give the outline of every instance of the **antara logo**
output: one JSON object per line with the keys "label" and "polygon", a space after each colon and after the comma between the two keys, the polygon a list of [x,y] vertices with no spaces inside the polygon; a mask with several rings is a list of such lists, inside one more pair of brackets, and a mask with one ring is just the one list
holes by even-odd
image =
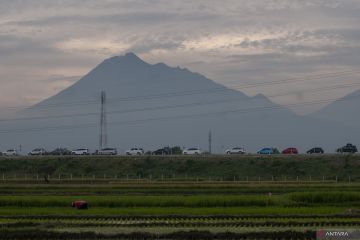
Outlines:
{"label": "antara logo", "polygon": [[349,239],[350,235],[350,233],[349,231],[345,231],[337,230],[339,231],[333,230],[318,230],[316,236],[318,240],[327,239]]}
{"label": "antara logo", "polygon": [[347,237],[349,236],[348,232],[336,231],[327,231],[325,235],[325,237]]}

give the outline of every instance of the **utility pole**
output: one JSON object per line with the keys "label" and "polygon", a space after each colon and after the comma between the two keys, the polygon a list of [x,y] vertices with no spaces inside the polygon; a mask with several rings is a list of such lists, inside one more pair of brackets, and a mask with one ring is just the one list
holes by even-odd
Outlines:
{"label": "utility pole", "polygon": [[208,141],[209,147],[208,146],[209,154],[213,153],[212,152],[212,134],[210,129],[208,137]]}
{"label": "utility pole", "polygon": [[99,151],[107,146],[107,129],[106,110],[106,95],[105,91],[102,91],[101,94],[101,110],[100,123],[100,127],[99,146]]}

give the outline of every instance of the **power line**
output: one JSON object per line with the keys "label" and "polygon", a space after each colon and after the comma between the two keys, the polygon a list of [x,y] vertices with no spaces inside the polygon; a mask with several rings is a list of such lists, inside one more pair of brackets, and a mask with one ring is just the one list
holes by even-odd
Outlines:
{"label": "power line", "polygon": [[[237,113],[241,113],[258,112],[272,110],[285,110],[285,107],[298,107],[302,106],[311,105],[322,104],[334,101],[335,100],[342,101],[346,101],[350,100],[349,98],[347,99],[330,99],[315,101],[311,101],[298,103],[290,104],[279,106],[259,107],[243,109],[226,110],[222,111],[205,113],[192,114],[173,116],[165,117],[151,118],[136,120],[120,121],[116,122],[112,122],[109,124],[119,125],[117,124],[126,125],[131,125],[144,123],[151,121],[165,121],[174,119],[195,118],[207,116],[228,114]],[[97,123],[83,123],[81,124],[74,125],[56,126],[33,128],[22,129],[0,130],[0,133],[4,134],[5,133],[14,133],[35,132],[47,130],[68,130],[72,129],[92,127],[97,125]],[[355,95],[351,97],[351,99],[360,96],[360,95]]]}
{"label": "power line", "polygon": [[[109,102],[121,102],[134,101],[155,99],[162,98],[173,97],[186,96],[198,94],[202,94],[229,91],[234,90],[240,90],[262,86],[274,85],[288,83],[303,81],[316,80],[327,78],[336,78],[346,76],[346,75],[360,73],[360,71],[354,70],[350,70],[346,71],[336,72],[331,73],[315,74],[317,75],[299,77],[263,82],[238,85],[229,86],[230,88],[224,86],[216,88],[206,89],[200,89],[183,91],[162,93],[163,94],[157,94],[137,96],[108,99]],[[65,107],[69,106],[72,107],[78,105],[85,105],[98,104],[98,100],[84,100],[86,101],[65,102],[61,103],[51,104],[35,105],[37,109],[46,109],[56,107]],[[2,108],[5,110],[19,110],[30,106],[24,106],[20,107],[10,107]]]}
{"label": "power line", "polygon": [[[246,99],[238,98],[231,98],[233,99],[218,100],[214,101],[191,103],[179,104],[171,105],[167,105],[151,107],[130,109],[109,111],[108,114],[119,114],[137,112],[155,110],[171,109],[175,108],[192,107],[224,103],[241,101],[243,102],[253,101],[257,99],[251,98]],[[20,118],[10,118],[0,119],[0,122],[13,121],[32,120],[49,119],[58,118],[77,117],[81,117],[97,115],[99,114],[95,112],[89,113],[80,113],[59,115],[47,116],[24,117]],[[355,83],[351,84],[345,84],[332,86],[315,88],[306,90],[287,92],[289,93],[283,93],[272,95],[266,96],[270,98],[275,97],[287,96],[285,95],[304,93],[311,93],[327,91],[342,88],[346,88],[350,87],[359,86],[360,83]]]}

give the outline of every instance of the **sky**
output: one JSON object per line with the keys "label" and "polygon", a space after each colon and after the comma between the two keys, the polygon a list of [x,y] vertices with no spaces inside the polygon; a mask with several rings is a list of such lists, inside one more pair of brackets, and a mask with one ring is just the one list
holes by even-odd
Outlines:
{"label": "sky", "polygon": [[[326,104],[351,92],[360,89],[360,13],[360,0],[191,0],[176,1],[172,0],[81,0],[0,0],[0,110],[5,111],[31,105],[49,97],[71,85],[103,60],[112,56],[133,52],[146,61],[153,63],[163,62],[171,66],[180,66],[202,74],[215,81],[242,91],[250,96],[261,93],[269,97],[274,102],[285,105],[307,101],[326,100],[320,104],[292,107],[295,112],[304,114],[317,110]],[[287,83],[258,85],[251,88],[242,88],[254,83],[272,82],[287,79],[296,79]]]}

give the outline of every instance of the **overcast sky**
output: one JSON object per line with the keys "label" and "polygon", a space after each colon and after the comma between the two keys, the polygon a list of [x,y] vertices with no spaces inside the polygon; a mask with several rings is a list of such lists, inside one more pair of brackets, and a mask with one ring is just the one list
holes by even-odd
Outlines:
{"label": "overcast sky", "polygon": [[[181,66],[202,74],[225,85],[240,88],[243,84],[271,81],[345,71],[350,72],[339,77],[302,80],[287,84],[265,85],[261,87],[243,89],[249,95],[260,93],[269,96],[273,101],[283,104],[312,100],[337,98],[360,88],[360,74],[352,71],[360,71],[360,0],[221,0],[141,0],[135,1],[117,0],[0,0],[0,108],[11,106],[30,105],[50,96],[72,84],[104,59],[132,51],[150,63],[163,62],[171,66]],[[304,113],[317,109],[319,105],[303,108],[293,108],[293,110]],[[331,90],[318,90],[323,87]]]}

